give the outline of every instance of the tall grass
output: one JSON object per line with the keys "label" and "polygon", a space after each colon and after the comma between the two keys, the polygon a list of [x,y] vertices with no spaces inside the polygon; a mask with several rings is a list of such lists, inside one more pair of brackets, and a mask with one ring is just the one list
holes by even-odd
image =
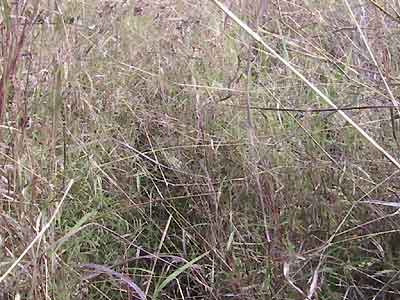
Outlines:
{"label": "tall grass", "polygon": [[398,36],[400,7],[396,1],[224,1],[178,1],[51,1],[1,2],[0,160],[0,174],[0,299],[395,299],[399,296],[398,157]]}

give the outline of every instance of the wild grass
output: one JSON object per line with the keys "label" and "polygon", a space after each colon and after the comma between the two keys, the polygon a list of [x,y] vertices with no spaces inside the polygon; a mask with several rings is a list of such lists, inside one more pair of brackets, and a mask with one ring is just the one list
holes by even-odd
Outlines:
{"label": "wild grass", "polygon": [[399,273],[398,118],[397,104],[399,63],[397,54],[400,6],[396,1],[224,1],[178,1],[51,1],[1,2],[0,169],[0,299],[397,299],[400,294]]}

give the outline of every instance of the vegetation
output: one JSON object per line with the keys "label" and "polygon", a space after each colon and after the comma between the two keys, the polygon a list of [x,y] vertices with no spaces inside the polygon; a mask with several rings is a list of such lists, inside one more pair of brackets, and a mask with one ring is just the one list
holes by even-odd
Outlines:
{"label": "vegetation", "polygon": [[1,1],[0,163],[0,299],[400,299],[399,154],[397,96],[400,92],[399,55],[400,4],[394,0],[332,1],[224,1],[145,1]]}

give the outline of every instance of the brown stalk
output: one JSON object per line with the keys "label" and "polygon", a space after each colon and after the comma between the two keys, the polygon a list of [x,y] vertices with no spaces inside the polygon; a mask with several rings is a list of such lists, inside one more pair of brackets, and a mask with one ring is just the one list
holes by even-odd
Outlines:
{"label": "brown stalk", "polygon": [[[278,207],[275,202],[273,191],[269,178],[261,177],[258,171],[258,166],[263,165],[262,167],[264,167],[265,162],[261,161],[258,151],[256,148],[256,140],[257,138],[251,112],[253,106],[251,104],[251,97],[250,93],[247,93],[244,107],[246,112],[248,136],[250,144],[249,155],[250,155],[249,168],[251,171],[251,176],[253,179],[263,214],[265,230],[265,237],[269,247],[268,255],[272,256],[276,260],[277,248],[280,239],[279,234],[279,216]],[[247,89],[249,92],[252,75],[253,64],[257,63],[257,43],[253,41],[250,45],[248,54],[247,75],[248,80],[247,85]],[[261,0],[258,7],[258,11],[255,20],[251,26],[253,30],[257,30],[268,12],[267,9],[268,5],[266,0]]]}
{"label": "brown stalk", "polygon": [[[21,58],[21,53],[28,31],[32,24],[32,18],[23,17],[26,5],[19,12],[17,5],[14,5],[11,13],[9,17],[11,21],[8,25],[4,21],[0,24],[1,28],[2,42],[3,47],[2,48],[3,55],[6,59],[3,64],[3,73],[0,80],[0,123],[2,123],[5,109],[5,101],[7,94],[7,87],[9,82],[15,79],[18,64]],[[23,25],[20,23],[19,19],[24,19]],[[11,14],[16,16],[11,18]],[[18,28],[22,25],[21,29]]]}

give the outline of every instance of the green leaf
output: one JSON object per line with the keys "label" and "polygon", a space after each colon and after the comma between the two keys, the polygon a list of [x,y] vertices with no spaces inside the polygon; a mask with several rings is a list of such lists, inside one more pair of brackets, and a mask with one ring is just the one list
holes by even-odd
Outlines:
{"label": "green leaf", "polygon": [[175,279],[182,273],[193,266],[195,263],[210,253],[209,252],[208,250],[207,252],[199,256],[188,262],[187,263],[176,270],[171,274],[156,288],[154,293],[152,299],[158,299],[158,297],[162,289],[164,289],[169,283]]}

